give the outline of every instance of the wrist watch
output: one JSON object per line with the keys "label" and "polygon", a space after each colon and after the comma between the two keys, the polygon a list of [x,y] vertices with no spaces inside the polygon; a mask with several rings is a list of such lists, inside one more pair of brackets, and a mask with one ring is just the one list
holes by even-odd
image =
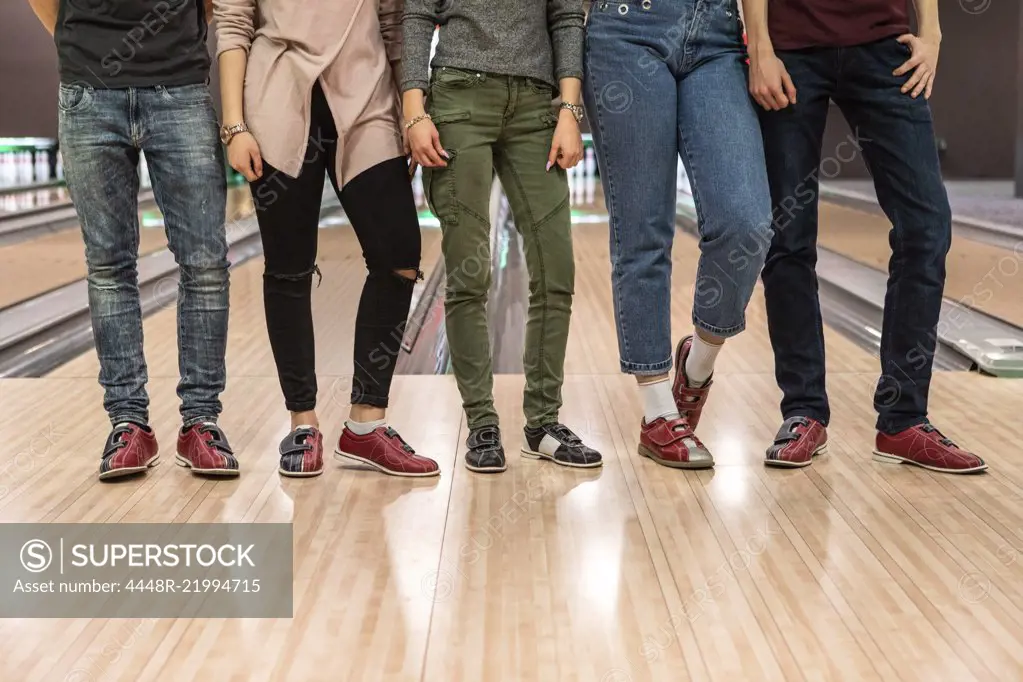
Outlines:
{"label": "wrist watch", "polygon": [[569,110],[573,115],[577,122],[582,122],[584,115],[584,110],[582,106],[573,104],[566,102],[562,102],[559,108]]}
{"label": "wrist watch", "polygon": [[229,126],[225,124],[221,127],[220,136],[222,143],[226,145],[230,143],[234,136],[244,132],[248,132],[248,129],[244,122]]}

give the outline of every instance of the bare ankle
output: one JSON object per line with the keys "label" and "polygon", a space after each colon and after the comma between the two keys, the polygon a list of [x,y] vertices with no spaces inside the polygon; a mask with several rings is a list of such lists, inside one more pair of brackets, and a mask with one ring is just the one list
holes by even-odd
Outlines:
{"label": "bare ankle", "polygon": [[292,431],[300,426],[310,426],[319,429],[319,422],[315,411],[304,411],[300,412],[291,412],[291,425]]}
{"label": "bare ankle", "polygon": [[386,417],[386,409],[379,407],[367,405],[353,404],[350,411],[349,418],[351,421],[364,423],[384,420]]}

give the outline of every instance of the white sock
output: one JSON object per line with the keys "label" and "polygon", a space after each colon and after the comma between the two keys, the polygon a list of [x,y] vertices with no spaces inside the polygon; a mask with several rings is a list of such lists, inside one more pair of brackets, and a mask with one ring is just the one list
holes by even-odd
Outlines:
{"label": "white sock", "polygon": [[376,429],[386,424],[386,419],[377,420],[368,422],[357,422],[350,419],[346,421],[346,427],[357,435],[367,435],[371,433]]}
{"label": "white sock", "polygon": [[302,424],[304,425],[299,425],[293,428],[292,431],[296,431],[305,429],[307,430],[316,429],[316,427],[306,424]]}
{"label": "white sock", "polygon": [[685,374],[696,388],[706,383],[713,373],[716,358],[724,344],[715,345],[703,340],[698,334],[694,334],[692,345],[685,364]]}
{"label": "white sock", "polygon": [[647,423],[651,423],[657,419],[663,417],[670,420],[680,418],[671,390],[671,386],[667,378],[651,383],[640,383],[639,387],[644,406],[644,418]]}

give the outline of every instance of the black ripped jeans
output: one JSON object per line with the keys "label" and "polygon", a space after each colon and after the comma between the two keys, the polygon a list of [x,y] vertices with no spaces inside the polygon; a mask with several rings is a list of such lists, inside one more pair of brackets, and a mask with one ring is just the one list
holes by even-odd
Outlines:
{"label": "black ripped jeans", "polygon": [[386,408],[393,373],[403,337],[415,280],[397,271],[419,272],[421,237],[406,159],[399,157],[378,164],[348,181],[342,190],[337,184],[335,165],[338,134],[327,102],[318,84],[313,90],[310,140],[299,178],[293,178],[263,162],[263,176],[251,185],[265,255],[264,302],[268,333],[288,411],[312,411],[316,405],[315,345],[311,304],[312,275],[320,275],[316,262],[320,208],[325,177],[327,173],[361,244],[368,271],[355,323],[352,403]]}

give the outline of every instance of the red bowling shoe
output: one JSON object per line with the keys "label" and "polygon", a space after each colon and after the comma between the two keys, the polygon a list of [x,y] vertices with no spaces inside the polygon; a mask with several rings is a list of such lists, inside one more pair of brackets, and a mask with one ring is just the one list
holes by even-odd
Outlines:
{"label": "red bowling shoe", "polygon": [[804,467],[810,465],[815,456],[827,453],[827,433],[825,428],[820,422],[807,417],[797,416],[785,420],[776,436],[773,444],[768,448],[764,463],[769,466],[788,468]]}
{"label": "red bowling shoe", "polygon": [[334,456],[340,460],[349,460],[369,466],[389,475],[408,477],[427,477],[439,475],[439,465],[433,460],[416,454],[413,448],[407,444],[395,430],[386,426],[380,426],[367,435],[359,435],[344,427]]}
{"label": "red bowling shoe", "polygon": [[639,454],[667,467],[683,469],[706,469],[714,466],[713,456],[694,434],[692,429],[684,419],[668,420],[662,417],[648,424],[644,421],[641,426]]}
{"label": "red bowling shoe", "polygon": [[191,469],[194,474],[230,477],[239,475],[239,463],[220,428],[215,423],[207,422],[193,425],[179,432],[176,461],[180,465]]}
{"label": "red bowling shoe", "polygon": [[697,427],[712,384],[712,378],[708,379],[701,387],[692,386],[685,372],[685,362],[690,352],[694,337],[690,335],[682,339],[677,346],[675,356],[675,375],[672,390],[677,409],[684,420],[691,426],[694,432]]}
{"label": "red bowling shoe", "polygon": [[145,471],[156,464],[159,456],[156,438],[150,427],[125,422],[115,427],[110,434],[105,445],[99,472],[99,480],[108,480]]}
{"label": "red bowling shoe", "polygon": [[941,473],[965,474],[986,471],[987,465],[981,458],[963,449],[946,437],[931,424],[923,423],[892,435],[881,433],[877,433],[874,459],[881,462],[910,464]]}

